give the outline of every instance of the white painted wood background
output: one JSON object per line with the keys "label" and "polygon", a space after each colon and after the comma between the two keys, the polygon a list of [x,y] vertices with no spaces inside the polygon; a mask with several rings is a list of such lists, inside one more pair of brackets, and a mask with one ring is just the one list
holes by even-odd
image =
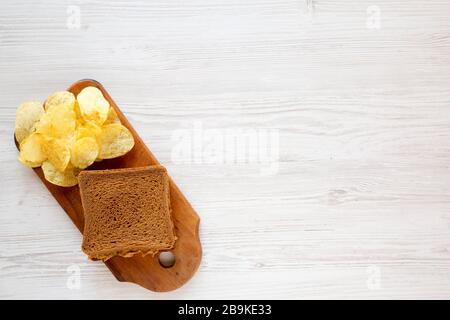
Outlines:
{"label": "white painted wood background", "polygon": [[[186,299],[217,298],[450,298],[450,1],[387,0],[268,0],[46,1],[2,0],[0,14],[0,173],[0,298],[101,298]],[[154,153],[165,166],[201,216],[201,238],[205,252],[201,266],[194,278],[179,290],[168,293],[154,293],[132,284],[117,282],[104,265],[88,261],[80,249],[81,236],[32,171],[20,165],[12,138],[15,110],[23,100],[40,99],[85,77],[101,81]],[[279,170],[271,175],[258,175],[260,164],[179,163],[171,156],[174,146],[172,138],[178,128],[192,128],[193,121],[201,121],[205,128],[273,129],[279,132]],[[80,289],[68,289],[69,265],[81,268]],[[76,10],[69,5],[80,8],[80,28],[73,28]]]}

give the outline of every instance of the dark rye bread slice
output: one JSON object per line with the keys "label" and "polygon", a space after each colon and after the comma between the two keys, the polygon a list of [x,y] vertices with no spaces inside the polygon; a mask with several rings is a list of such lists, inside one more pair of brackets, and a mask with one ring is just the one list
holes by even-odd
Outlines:
{"label": "dark rye bread slice", "polygon": [[78,178],[85,220],[83,236],[82,250],[88,255],[91,260],[106,260],[116,255],[127,257],[140,253],[144,255],[149,254],[155,254],[159,251],[172,249],[176,239],[171,218],[169,180],[166,170],[163,166],[150,166],[146,167],[106,170],[86,170],[81,172]]}

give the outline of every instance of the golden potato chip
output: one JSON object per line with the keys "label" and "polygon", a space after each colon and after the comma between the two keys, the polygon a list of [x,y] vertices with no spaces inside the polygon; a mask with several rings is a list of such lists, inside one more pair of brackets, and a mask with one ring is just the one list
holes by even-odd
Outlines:
{"label": "golden potato chip", "polygon": [[99,150],[100,150],[98,158],[103,159],[109,159],[121,156],[125,154],[133,148],[134,144],[134,139],[132,135],[127,128],[120,124],[114,123],[115,124],[110,124],[103,127],[99,139]]}
{"label": "golden potato chip", "polygon": [[108,116],[110,105],[108,101],[104,97],[101,91],[97,88],[92,86],[84,88],[77,96],[77,99],[82,117],[86,120],[93,120],[100,124],[104,123]]}
{"label": "golden potato chip", "polygon": [[97,139],[98,139],[99,136],[101,132],[101,127],[94,122],[92,121],[86,121],[82,124],[79,124],[76,130],[75,136],[77,140],[78,139],[85,137],[91,137]]}
{"label": "golden potato chip", "polygon": [[85,137],[76,141],[73,145],[71,149],[71,157],[70,162],[76,167],[83,169],[87,167],[93,163],[97,157],[99,151],[98,146],[95,138],[89,137]]}
{"label": "golden potato chip", "polygon": [[82,126],[78,126],[75,133],[75,140],[77,140],[86,137],[95,137],[94,133],[83,125]]}
{"label": "golden potato chip", "polygon": [[16,139],[19,144],[35,130],[35,127],[44,113],[44,109],[41,102],[34,101],[29,101],[31,102],[26,102],[20,105],[16,112],[15,129],[15,135]]}
{"label": "golden potato chip", "polygon": [[56,185],[64,187],[70,187],[78,184],[77,176],[80,171],[72,166],[68,166],[65,171],[60,171],[49,161],[45,161],[42,165],[42,169],[46,180]]}
{"label": "golden potato chip", "polygon": [[37,133],[31,133],[28,137],[24,139],[20,145],[20,149],[19,160],[24,164],[29,167],[39,167],[42,163],[47,158],[45,153],[41,145],[42,139],[41,135]]}
{"label": "golden potato chip", "polygon": [[36,126],[36,131],[48,137],[59,138],[67,138],[71,136],[75,133],[76,124],[76,115],[74,110],[69,108],[56,106],[49,108],[46,112],[41,118],[39,122]]}
{"label": "golden potato chip", "polygon": [[70,92],[66,91],[62,91],[60,92],[56,92],[49,96],[46,101],[45,104],[45,109],[46,111],[54,107],[61,108],[70,109],[68,110],[73,110],[75,105],[75,96]]}
{"label": "golden potato chip", "polygon": [[74,110],[62,109],[58,110],[54,107],[53,111],[46,111],[50,116],[54,133],[56,137],[66,137],[74,134],[76,126],[76,115]]}
{"label": "golden potato chip", "polygon": [[45,113],[41,116],[39,123],[38,121],[35,126],[35,131],[40,134],[48,136],[51,136],[52,129],[51,126],[51,120],[49,115]]}
{"label": "golden potato chip", "polygon": [[75,101],[74,109],[75,113],[76,120],[78,124],[80,124],[84,122],[84,120],[81,114],[81,113],[78,101]]}
{"label": "golden potato chip", "polygon": [[108,116],[104,123],[104,125],[115,123],[120,123],[120,119],[119,119],[117,114],[113,107],[110,107],[108,114]]}
{"label": "golden potato chip", "polygon": [[96,161],[118,157],[124,155],[132,149],[135,143],[132,135],[128,129],[122,125],[116,111],[112,108],[99,89],[95,87],[86,87],[78,94],[77,99],[71,92],[57,92],[48,97],[43,107],[39,102],[28,102],[21,105],[17,111],[15,130],[15,135],[20,147],[19,161],[30,167],[42,166],[45,177],[49,182],[61,186],[73,186],[77,184],[77,176],[80,170],[86,168]]}
{"label": "golden potato chip", "polygon": [[69,144],[65,141],[60,139],[52,138],[44,138],[42,146],[44,151],[47,156],[49,162],[51,162],[54,167],[59,171],[63,172],[66,168],[69,163],[70,159],[70,151]]}

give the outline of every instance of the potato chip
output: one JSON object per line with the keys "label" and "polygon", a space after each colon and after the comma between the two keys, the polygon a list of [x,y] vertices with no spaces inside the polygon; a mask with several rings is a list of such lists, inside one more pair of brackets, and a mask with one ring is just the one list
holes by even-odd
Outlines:
{"label": "potato chip", "polygon": [[60,92],[56,92],[49,96],[46,101],[45,104],[45,111],[49,110],[54,107],[61,108],[65,108],[71,110],[73,110],[75,105],[75,96],[70,92],[66,91],[62,91]]}
{"label": "potato chip", "polygon": [[39,167],[42,163],[47,158],[41,144],[42,140],[42,136],[37,133],[31,133],[28,137],[24,139],[20,145],[20,151],[19,160],[24,164],[29,167]]}
{"label": "potato chip", "polygon": [[95,138],[89,137],[85,137],[76,141],[73,145],[71,149],[71,157],[70,162],[76,167],[83,169],[87,167],[93,163],[97,157],[99,152],[98,145]]}
{"label": "potato chip", "polygon": [[96,139],[96,141],[101,133],[101,127],[94,122],[92,121],[86,121],[82,124],[78,125],[78,126],[75,133],[75,138],[78,139],[85,137],[91,137]]}
{"label": "potato chip", "polygon": [[51,134],[52,130],[51,125],[51,120],[49,115],[45,113],[41,116],[39,123],[38,121],[35,126],[35,131],[43,135],[49,136],[53,135]]}
{"label": "potato chip", "polygon": [[76,117],[75,108],[76,102],[75,97],[72,93],[65,91],[57,92],[48,97],[45,103],[45,110],[46,112],[37,126],[36,130],[48,137],[59,138],[67,138],[73,135],[76,127]]}
{"label": "potato chip", "polygon": [[49,108],[46,112],[41,118],[39,122],[36,126],[36,131],[48,137],[57,138],[69,138],[75,133],[76,123],[76,115],[74,110],[66,107],[61,106],[61,107],[56,106]]}
{"label": "potato chip", "polygon": [[26,102],[20,105],[16,112],[15,131],[15,135],[16,139],[19,144],[34,131],[37,124],[44,113],[44,109],[41,102],[34,101],[29,101],[31,102]]}
{"label": "potato chip", "polygon": [[115,123],[120,123],[120,119],[119,119],[117,114],[113,107],[110,107],[107,118],[103,124],[105,125]]}
{"label": "potato chip", "polygon": [[109,159],[121,156],[125,154],[133,148],[134,144],[134,139],[132,135],[127,128],[122,125],[118,123],[113,123],[115,124],[110,124],[103,127],[99,139],[99,146],[100,150],[98,158],[102,159]]}
{"label": "potato chip", "polygon": [[75,114],[76,120],[77,123],[80,124],[84,122],[84,120],[81,114],[81,113],[78,101],[76,101],[74,107]]}
{"label": "potato chip", "polygon": [[81,169],[86,168],[96,161],[119,157],[130,151],[134,145],[134,138],[128,129],[122,125],[116,111],[112,108],[99,89],[95,87],[87,87],[80,92],[76,99],[72,93],[65,91],[55,93],[48,97],[44,105],[38,102],[27,102],[18,107],[15,128],[15,135],[20,147],[19,161],[30,167],[36,167],[41,166],[47,181],[60,186],[73,186],[77,184],[77,176]]}
{"label": "potato chip", "polygon": [[59,171],[63,172],[66,168],[69,163],[70,159],[70,151],[68,142],[60,139],[50,138],[44,138],[42,146],[44,151],[47,156],[49,162],[51,162],[54,167]]}
{"label": "potato chip", "polygon": [[99,124],[103,124],[107,118],[109,113],[110,105],[108,101],[104,97],[101,91],[97,88],[92,86],[84,88],[77,96],[77,99],[82,117],[86,120],[91,120],[95,121]]}
{"label": "potato chip", "polygon": [[70,187],[78,184],[77,176],[80,171],[72,166],[68,166],[65,171],[60,171],[49,161],[45,161],[42,165],[42,169],[46,180],[56,185],[64,187]]}
{"label": "potato chip", "polygon": [[69,110],[62,108],[59,110],[55,108],[47,112],[51,119],[52,125],[54,132],[54,136],[62,138],[67,137],[74,134],[76,126],[76,115],[74,110]]}

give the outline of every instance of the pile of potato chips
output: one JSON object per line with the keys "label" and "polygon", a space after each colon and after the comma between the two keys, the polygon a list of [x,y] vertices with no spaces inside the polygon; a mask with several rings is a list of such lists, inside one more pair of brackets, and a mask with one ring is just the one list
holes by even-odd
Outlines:
{"label": "pile of potato chips", "polygon": [[122,125],[116,113],[99,89],[95,87],[86,87],[76,97],[71,93],[66,91],[53,93],[43,105],[39,102],[25,102],[17,109],[15,128],[15,135],[20,151],[19,160],[27,166],[33,168],[41,166],[46,180],[58,186],[69,187],[78,184],[77,176],[80,171],[96,161],[114,158],[124,155],[134,147],[134,138],[127,128]]}

